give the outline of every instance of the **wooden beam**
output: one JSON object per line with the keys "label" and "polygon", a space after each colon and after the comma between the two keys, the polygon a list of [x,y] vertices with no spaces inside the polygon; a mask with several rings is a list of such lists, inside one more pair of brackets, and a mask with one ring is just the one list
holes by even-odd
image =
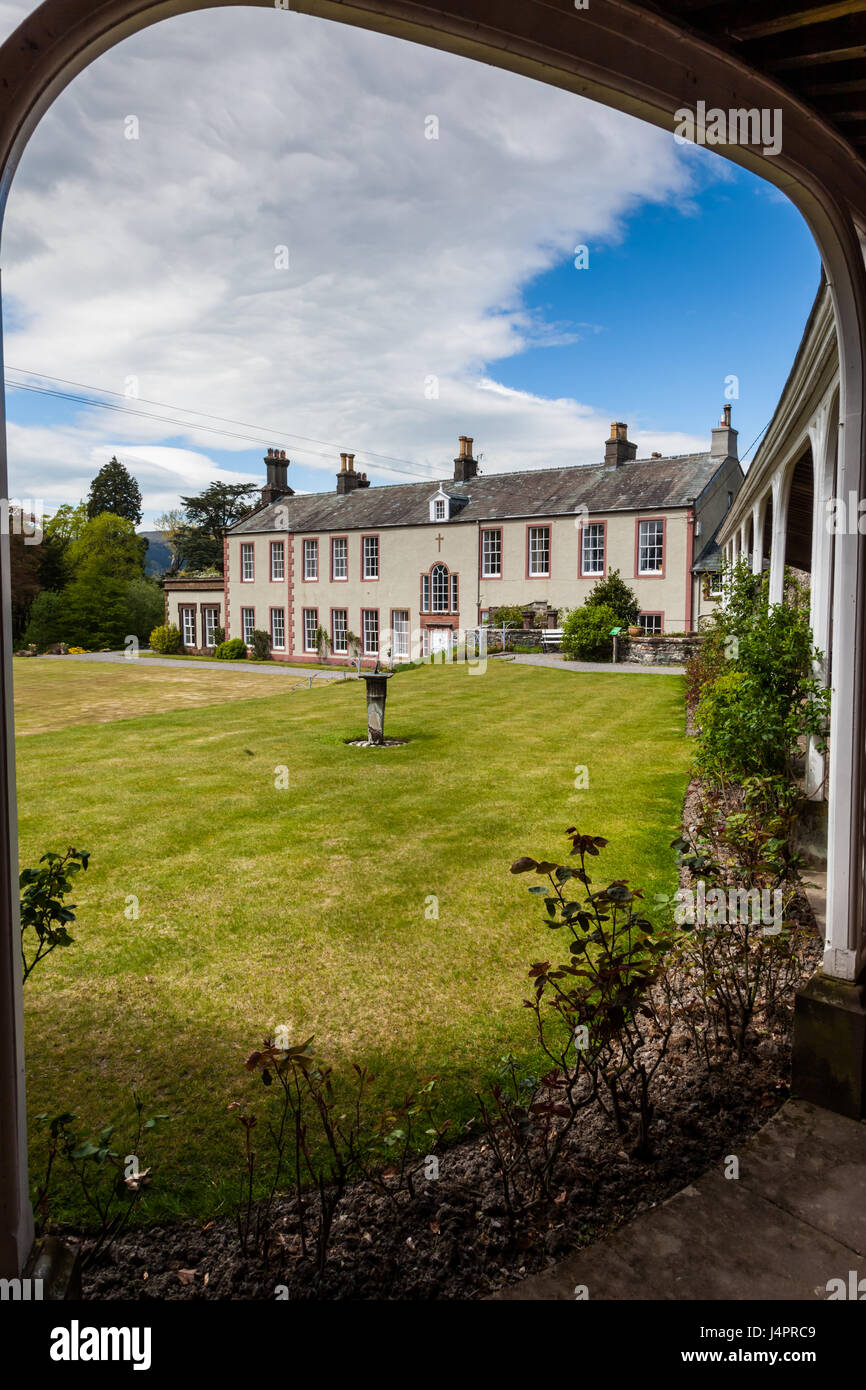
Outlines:
{"label": "wooden beam", "polygon": [[[728,32],[738,40],[748,41],[769,37],[793,30],[866,12],[866,0],[836,0],[836,3],[820,4],[794,10],[788,13],[749,24],[730,26]],[[755,9],[761,7],[751,6],[753,14]]]}

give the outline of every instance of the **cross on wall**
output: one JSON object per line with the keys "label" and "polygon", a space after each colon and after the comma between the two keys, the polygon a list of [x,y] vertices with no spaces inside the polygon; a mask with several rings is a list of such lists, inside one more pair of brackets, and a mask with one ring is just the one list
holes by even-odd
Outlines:
{"label": "cross on wall", "polygon": [[438,544],[438,550],[441,554],[441,544],[444,537],[439,533],[435,538]]}

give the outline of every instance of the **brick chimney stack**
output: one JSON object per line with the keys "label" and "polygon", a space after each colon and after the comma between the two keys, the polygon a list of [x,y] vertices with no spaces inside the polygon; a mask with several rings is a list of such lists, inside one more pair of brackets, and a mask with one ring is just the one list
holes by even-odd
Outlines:
{"label": "brick chimney stack", "polygon": [[628,427],[626,423],[620,422],[612,422],[610,436],[605,446],[605,464],[619,466],[636,458],[637,446],[628,440]]}
{"label": "brick chimney stack", "polygon": [[358,488],[370,487],[365,473],[357,473],[354,468],[354,453],[341,453],[340,457],[341,461],[340,471],[337,475],[336,493],[340,495],[348,494]]}
{"label": "brick chimney stack", "polygon": [[473,437],[459,436],[459,455],[454,461],[454,471],[453,478],[455,482],[466,482],[477,476],[478,464],[472,453]]}
{"label": "brick chimney stack", "polygon": [[290,461],[286,457],[285,450],[269,449],[264,460],[266,472],[266,484],[261,493],[263,505],[268,505],[281,497],[294,495],[293,489],[287,483],[287,471]]}

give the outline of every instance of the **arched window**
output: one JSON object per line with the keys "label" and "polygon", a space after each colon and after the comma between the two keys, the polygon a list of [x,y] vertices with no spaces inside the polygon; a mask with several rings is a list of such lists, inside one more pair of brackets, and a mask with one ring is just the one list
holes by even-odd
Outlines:
{"label": "arched window", "polygon": [[433,566],[431,573],[432,605],[432,612],[448,612],[450,600],[449,579],[449,572],[446,566],[440,563]]}

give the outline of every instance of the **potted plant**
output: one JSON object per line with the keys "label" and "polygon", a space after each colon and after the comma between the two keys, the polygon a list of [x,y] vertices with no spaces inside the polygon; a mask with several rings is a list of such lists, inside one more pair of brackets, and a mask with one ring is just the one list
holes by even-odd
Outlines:
{"label": "potted plant", "polygon": [[627,629],[629,637],[639,637],[644,635],[644,628],[638,624],[630,624]]}

